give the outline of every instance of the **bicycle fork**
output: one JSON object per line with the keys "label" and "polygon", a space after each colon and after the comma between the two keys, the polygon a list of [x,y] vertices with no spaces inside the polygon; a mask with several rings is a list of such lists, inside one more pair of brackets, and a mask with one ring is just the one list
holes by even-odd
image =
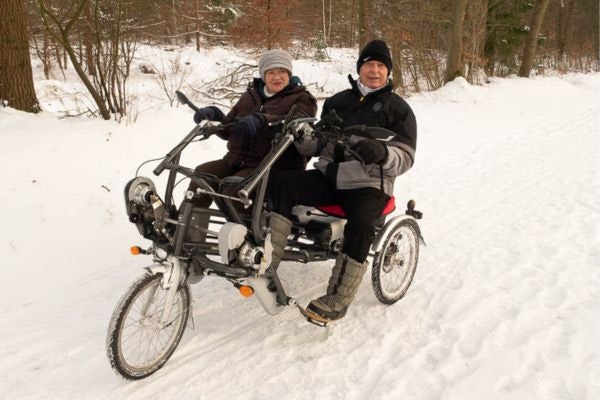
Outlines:
{"label": "bicycle fork", "polygon": [[[150,266],[145,268],[150,274],[155,275],[162,272],[162,279],[160,284],[161,288],[167,292],[163,311],[159,322],[161,327],[165,326],[170,322],[169,317],[171,312],[171,308],[179,287],[181,280],[185,275],[182,264],[178,258],[174,256],[168,256],[166,261],[161,263]],[[151,293],[147,301],[143,306],[142,315],[146,315],[148,309],[154,300],[155,293],[158,288],[156,287]]]}

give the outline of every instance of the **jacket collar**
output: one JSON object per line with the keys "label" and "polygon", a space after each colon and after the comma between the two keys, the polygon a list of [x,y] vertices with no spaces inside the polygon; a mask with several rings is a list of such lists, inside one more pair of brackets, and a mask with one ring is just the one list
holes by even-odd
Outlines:
{"label": "jacket collar", "polygon": [[299,77],[293,75],[288,85],[283,89],[281,91],[270,97],[266,96],[264,91],[265,83],[262,78],[255,77],[249,86],[249,91],[252,87],[258,93],[263,101],[272,99],[284,94],[292,91],[299,87],[302,87],[302,83]]}
{"label": "jacket collar", "polygon": [[376,96],[380,94],[388,92],[392,92],[393,88],[393,83],[391,79],[389,79],[386,85],[379,89],[373,92],[363,96],[358,87],[358,79],[353,79],[352,74],[348,74],[348,79],[351,85],[353,91],[360,97],[364,97],[368,98]]}

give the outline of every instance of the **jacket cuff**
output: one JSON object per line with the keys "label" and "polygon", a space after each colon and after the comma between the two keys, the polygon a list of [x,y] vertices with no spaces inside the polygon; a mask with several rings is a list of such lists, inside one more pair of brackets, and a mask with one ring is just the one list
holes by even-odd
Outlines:
{"label": "jacket cuff", "polygon": [[382,166],[388,161],[389,155],[389,151],[388,146],[382,143],[384,147],[385,151],[385,155],[383,159],[379,162],[376,164]]}

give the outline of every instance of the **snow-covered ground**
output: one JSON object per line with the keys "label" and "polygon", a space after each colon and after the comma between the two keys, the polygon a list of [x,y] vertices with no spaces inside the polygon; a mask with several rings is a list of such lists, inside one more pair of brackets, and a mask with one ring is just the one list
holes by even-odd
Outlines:
{"label": "snow-covered ground", "polygon": [[[192,128],[191,111],[182,107],[170,108],[153,77],[137,73],[132,79],[138,98],[136,123],[120,124],[82,117],[58,119],[60,112],[81,110],[81,87],[74,81],[37,81],[36,86],[45,112],[36,116],[0,107],[1,212],[0,254],[3,260],[0,300],[0,399],[424,399],[594,400],[600,398],[600,74],[499,79],[479,88],[459,80],[439,90],[409,97],[420,127],[415,168],[397,180],[396,197],[403,201],[413,197],[424,214],[421,224],[425,242],[414,282],[405,298],[391,307],[380,304],[371,291],[369,272],[347,317],[325,329],[307,323],[293,307],[274,317],[266,315],[254,299],[244,299],[226,282],[210,277],[193,287],[193,319],[177,351],[163,368],[145,380],[127,383],[112,372],[105,355],[105,335],[110,316],[121,294],[151,260],[128,255],[130,245],[145,244],[125,216],[121,190],[141,161],[161,156]],[[335,62],[295,61],[296,73],[324,96],[346,87],[346,74],[354,71],[354,51],[335,50]],[[289,263],[280,268],[290,294],[305,304],[324,291],[331,263],[306,265]],[[216,49],[198,55],[191,51],[179,57],[191,63],[187,81],[194,86],[216,78],[231,59],[252,60],[251,56],[229,49]],[[189,166],[224,153],[224,143],[215,138],[193,148],[187,158]],[[142,174],[151,175],[151,165],[142,168]]]}

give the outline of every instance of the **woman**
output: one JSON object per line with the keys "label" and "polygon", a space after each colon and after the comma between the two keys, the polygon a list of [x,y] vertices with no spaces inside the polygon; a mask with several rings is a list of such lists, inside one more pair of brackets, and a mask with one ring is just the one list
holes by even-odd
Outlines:
{"label": "woman", "polygon": [[[249,83],[246,91],[226,115],[218,108],[213,106],[202,108],[194,114],[194,120],[197,124],[204,119],[235,124],[218,135],[227,142],[228,153],[221,159],[207,162],[196,167],[196,173],[207,173],[222,178],[229,176],[247,176],[252,172],[271,149],[271,140],[279,127],[270,127],[267,123],[281,120],[289,111],[293,105],[298,106],[295,113],[296,117],[315,117],[317,109],[316,100],[301,83],[300,79],[292,74],[292,57],[288,52],[278,49],[266,51],[260,58],[258,67],[260,78],[255,78]],[[272,168],[274,170],[304,170],[309,157],[300,154],[294,146],[290,146]],[[209,207],[213,200],[207,195],[194,197],[193,204],[202,207]],[[192,181],[187,189],[195,192],[198,186]],[[199,222],[199,226],[207,226],[208,220]]]}

